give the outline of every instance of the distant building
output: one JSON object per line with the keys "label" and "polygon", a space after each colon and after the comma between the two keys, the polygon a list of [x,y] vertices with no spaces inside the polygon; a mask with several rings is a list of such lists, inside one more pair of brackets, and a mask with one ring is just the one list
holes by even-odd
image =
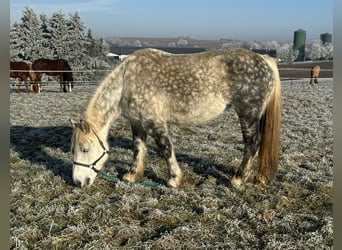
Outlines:
{"label": "distant building", "polygon": [[323,44],[330,43],[332,43],[332,34],[328,33],[324,33],[320,35],[320,40],[321,40]]}
{"label": "distant building", "polygon": [[298,55],[295,61],[304,61],[305,55],[305,51],[306,35],[306,31],[302,30],[304,29],[299,29],[294,32],[293,49],[298,51]]}

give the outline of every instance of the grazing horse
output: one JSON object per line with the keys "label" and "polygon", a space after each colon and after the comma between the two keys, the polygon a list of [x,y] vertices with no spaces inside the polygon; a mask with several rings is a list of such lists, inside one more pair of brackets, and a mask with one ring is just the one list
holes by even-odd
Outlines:
{"label": "grazing horse", "polygon": [[311,73],[310,84],[317,83],[318,83],[318,79],[320,71],[320,66],[318,65],[316,65],[311,68]]}
{"label": "grazing horse", "polygon": [[244,147],[244,153],[241,165],[231,180],[232,184],[239,186],[246,182],[269,184],[274,180],[277,172],[280,144],[281,90],[279,74],[276,64],[271,57],[242,49],[232,49],[212,51],[184,55],[176,55],[153,49],[144,49],[138,51],[125,59],[104,79],[95,92],[86,109],[85,116],[79,123],[71,121],[73,128],[71,143],[71,151],[73,155],[73,166],[72,177],[75,185],[88,186],[92,184],[97,174],[108,158],[108,132],[112,122],[121,115],[130,121],[133,136],[134,154],[134,163],[129,172],[124,175],[123,180],[130,182],[136,182],[141,180],[144,174],[144,159],[146,152],[145,144],[147,136],[154,138],[166,161],[169,169],[168,187],[179,187],[182,183],[182,172],[178,164],[168,130],[168,124],[199,124],[213,119],[221,114],[230,103],[234,107],[238,115],[242,131]]}
{"label": "grazing horse", "polygon": [[40,93],[40,89],[42,74],[45,73],[46,75],[55,76],[59,76],[60,82],[60,91],[67,92],[71,92],[73,88],[73,78],[72,74],[71,69],[67,60],[61,59],[52,60],[48,59],[36,59],[32,64],[32,70],[33,70],[35,74],[35,78],[34,83],[39,87],[39,91]]}
{"label": "grazing horse", "polygon": [[10,64],[10,78],[18,78],[19,80],[19,82],[17,88],[17,92],[20,92],[20,85],[24,82],[26,88],[26,92],[30,92],[31,90],[29,85],[27,82],[27,78],[30,78],[31,82],[33,78],[32,74],[31,76],[30,66],[26,63],[21,61],[17,62],[11,61]]}

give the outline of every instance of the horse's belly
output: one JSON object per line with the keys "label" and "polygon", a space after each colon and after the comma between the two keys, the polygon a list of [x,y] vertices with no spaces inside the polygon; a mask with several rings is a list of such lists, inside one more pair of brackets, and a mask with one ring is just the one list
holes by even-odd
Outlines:
{"label": "horse's belly", "polygon": [[181,102],[175,103],[177,105],[172,105],[173,107],[170,113],[170,122],[180,123],[187,124],[197,124],[209,121],[217,117],[226,109],[227,103],[223,98],[209,98],[205,100],[197,100],[199,101],[189,103],[189,105],[182,104]]}

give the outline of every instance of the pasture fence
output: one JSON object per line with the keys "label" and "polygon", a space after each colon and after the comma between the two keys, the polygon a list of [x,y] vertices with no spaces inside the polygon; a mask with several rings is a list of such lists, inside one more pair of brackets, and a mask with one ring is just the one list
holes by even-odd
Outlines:
{"label": "pasture fence", "polygon": [[[74,79],[74,84],[79,86],[84,85],[98,85],[103,77],[114,69],[89,69],[87,70],[69,70],[59,71],[37,70],[34,72],[72,72]],[[288,67],[284,68],[279,68],[280,75],[281,81],[290,81],[291,85],[295,83],[299,80],[306,80],[310,78],[311,68],[303,68]],[[48,76],[43,74],[43,77],[41,85],[44,86],[48,85],[51,86],[55,85],[59,85],[59,79],[55,76]],[[307,77],[289,76],[282,76],[281,72],[285,72],[287,71],[307,72]],[[10,79],[10,85],[14,87],[18,87],[18,83],[17,79]],[[321,73],[324,72],[333,72],[333,69],[320,69]],[[10,72],[29,72],[29,70],[10,70]],[[318,77],[321,79],[328,79],[332,77]]]}
{"label": "pasture fence", "polygon": [[[34,71],[39,73],[39,72],[43,73],[48,72],[71,72],[73,75],[74,81],[73,81],[75,85],[94,85],[98,84],[101,79],[104,76],[108,73],[112,71],[114,69],[91,69],[89,70],[65,70],[61,71],[43,70],[36,70]],[[44,74],[43,75],[43,76],[41,84],[42,86],[47,85],[60,85],[59,81],[58,76],[48,76]],[[17,79],[10,79],[10,85],[16,87],[17,87],[18,83]],[[29,72],[29,70],[10,70],[10,72]]]}

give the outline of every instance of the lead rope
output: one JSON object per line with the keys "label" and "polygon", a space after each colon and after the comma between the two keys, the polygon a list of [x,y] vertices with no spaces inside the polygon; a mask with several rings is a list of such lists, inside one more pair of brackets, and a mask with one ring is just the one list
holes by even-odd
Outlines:
{"label": "lead rope", "polygon": [[[153,182],[140,182],[136,183],[128,182],[122,182],[124,183],[131,186],[136,186],[151,187],[155,187],[160,185],[159,183]],[[117,178],[110,175],[104,171],[102,170],[96,170],[94,171],[100,174],[106,179],[115,183],[118,183],[120,180]]]}
{"label": "lead rope", "polygon": [[[110,175],[104,171],[103,170],[99,170],[95,168],[96,163],[101,160],[103,156],[109,152],[105,147],[103,143],[99,137],[98,136],[95,130],[92,127],[93,132],[97,138],[100,144],[104,151],[102,155],[96,160],[91,164],[85,164],[77,162],[74,161],[73,164],[75,164],[86,167],[90,168],[97,173],[101,174],[104,178],[110,181],[117,183],[120,181],[119,179]],[[140,182],[136,183],[126,182],[122,182],[124,183],[131,186],[135,186],[154,187],[158,186],[161,184],[154,182]]]}

